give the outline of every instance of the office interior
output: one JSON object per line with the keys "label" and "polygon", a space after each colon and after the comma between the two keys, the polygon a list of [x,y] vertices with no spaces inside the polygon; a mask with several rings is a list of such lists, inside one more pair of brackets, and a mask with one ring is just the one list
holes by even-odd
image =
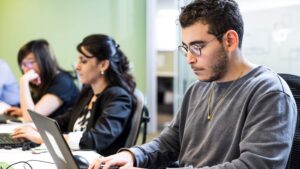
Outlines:
{"label": "office interior", "polygon": [[[8,62],[11,68],[17,77],[21,76],[17,63],[17,53],[20,47],[31,39],[44,38],[48,40],[55,52],[59,65],[68,70],[72,70],[77,58],[76,45],[87,35],[94,33],[108,34],[114,38],[129,58],[133,74],[136,78],[137,86],[145,96],[151,119],[148,125],[148,133],[157,133],[169,124],[179,108],[183,94],[189,85],[196,80],[185,60],[177,51],[177,46],[181,43],[180,36],[180,30],[177,19],[181,7],[191,0],[91,0],[87,1],[75,0],[41,0],[0,0],[0,58]],[[287,73],[300,75],[300,42],[300,24],[297,18],[300,14],[300,0],[236,0],[239,2],[245,25],[243,52],[249,60],[268,67],[279,73]]]}

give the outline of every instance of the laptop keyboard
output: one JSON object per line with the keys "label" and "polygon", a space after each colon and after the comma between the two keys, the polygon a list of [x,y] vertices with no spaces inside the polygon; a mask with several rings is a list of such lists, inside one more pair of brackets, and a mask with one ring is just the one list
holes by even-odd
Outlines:
{"label": "laptop keyboard", "polygon": [[16,117],[5,114],[0,114],[0,124],[5,124],[9,121],[13,122],[17,122],[21,123],[22,121]]}
{"label": "laptop keyboard", "polygon": [[22,147],[24,142],[21,142],[23,141],[13,139],[9,133],[0,133],[0,148],[13,148]]}

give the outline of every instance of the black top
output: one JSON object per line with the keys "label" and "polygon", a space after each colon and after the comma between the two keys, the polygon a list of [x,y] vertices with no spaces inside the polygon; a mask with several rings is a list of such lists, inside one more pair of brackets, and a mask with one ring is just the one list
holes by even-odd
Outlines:
{"label": "black top", "polygon": [[[73,81],[72,77],[66,73],[62,72],[61,72],[57,74],[51,82],[46,92],[46,94],[52,94],[60,98],[63,102],[63,104],[55,111],[48,116],[51,118],[55,118],[55,117],[64,113],[67,112],[68,108],[72,107],[76,100],[79,95],[79,91],[74,82]],[[35,103],[40,99],[34,98],[32,99],[36,102]]]}
{"label": "black top", "polygon": [[[100,154],[105,156],[113,154],[117,152],[120,148],[124,147],[131,127],[131,120],[133,115],[134,109],[133,96],[124,89],[120,87],[114,86],[110,86],[104,90],[101,94],[97,95],[97,98],[93,106],[88,123],[86,129],[83,134],[79,145],[81,149],[91,149],[95,150]],[[90,87],[85,87],[82,91],[77,104],[75,104],[72,110],[65,114],[56,118],[57,121],[61,128],[62,132],[66,133],[73,131],[74,124],[78,118],[82,116],[83,113],[87,113],[89,111],[84,111],[86,106],[94,95]]]}

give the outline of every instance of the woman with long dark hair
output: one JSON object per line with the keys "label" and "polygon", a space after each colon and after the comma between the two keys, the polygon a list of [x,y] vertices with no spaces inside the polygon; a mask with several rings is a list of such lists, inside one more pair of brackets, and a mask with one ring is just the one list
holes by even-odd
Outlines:
{"label": "woman with long dark hair", "polygon": [[46,40],[42,39],[33,40],[24,45],[18,52],[18,63],[23,75],[20,79],[20,108],[14,107],[8,110],[7,112],[12,115],[18,116],[22,116],[24,121],[32,121],[26,109],[36,110],[35,111],[46,116],[53,118],[66,112],[68,108],[70,108],[76,100],[79,92],[75,84],[74,84],[72,76],[67,72],[59,67],[55,59],[54,53],[52,52],[49,44]]}
{"label": "woman with long dark hair", "polygon": [[[79,54],[78,62],[76,68],[80,81],[84,86],[82,90],[77,104],[68,113],[58,117],[56,119],[61,128],[62,132],[66,133],[65,137],[71,148],[92,149],[103,155],[109,155],[115,153],[119,149],[124,147],[131,127],[131,119],[135,110],[136,100],[133,93],[135,89],[136,84],[132,76],[129,72],[129,63],[126,57],[120,49],[118,44],[110,37],[102,34],[95,34],[86,37],[77,47]],[[39,135],[33,133],[31,126],[16,129],[12,136],[15,138],[25,137],[30,140],[37,143],[41,143],[42,141]]]}

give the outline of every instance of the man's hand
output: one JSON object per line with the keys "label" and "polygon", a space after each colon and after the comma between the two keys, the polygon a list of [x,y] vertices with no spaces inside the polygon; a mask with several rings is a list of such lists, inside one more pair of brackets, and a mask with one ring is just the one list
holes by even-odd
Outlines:
{"label": "man's hand", "polygon": [[136,167],[133,167],[134,161],[135,160],[133,155],[129,152],[127,151],[123,151],[119,153],[106,157],[102,157],[95,159],[93,163],[89,166],[89,169],[99,169],[101,165],[102,167],[102,169],[108,169],[113,166],[117,166],[121,168],[119,169],[133,169]]}

